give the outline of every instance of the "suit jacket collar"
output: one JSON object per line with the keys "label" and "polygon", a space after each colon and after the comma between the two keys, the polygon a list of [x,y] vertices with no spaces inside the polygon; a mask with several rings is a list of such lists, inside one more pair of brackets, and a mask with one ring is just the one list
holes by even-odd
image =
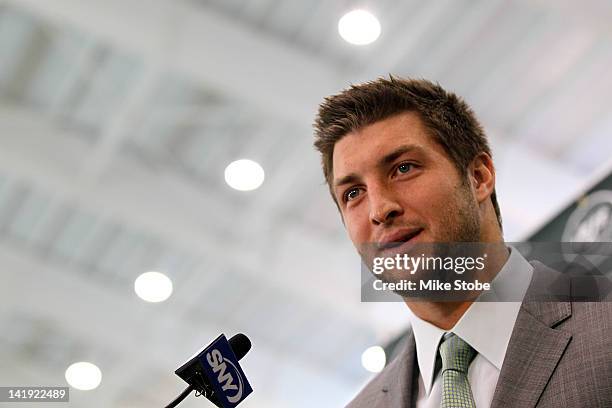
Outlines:
{"label": "suit jacket collar", "polygon": [[535,291],[541,296],[541,289],[546,282],[553,282],[555,287],[555,294],[570,293],[569,281],[565,280],[560,274],[538,263],[534,263],[534,272],[533,279],[516,321],[498,381],[491,408],[500,408],[510,406],[516,406],[531,408],[535,406],[564,352],[572,336],[566,332],[553,328],[558,324],[571,316],[571,303],[567,301],[541,301],[541,299],[531,300],[530,293]]}

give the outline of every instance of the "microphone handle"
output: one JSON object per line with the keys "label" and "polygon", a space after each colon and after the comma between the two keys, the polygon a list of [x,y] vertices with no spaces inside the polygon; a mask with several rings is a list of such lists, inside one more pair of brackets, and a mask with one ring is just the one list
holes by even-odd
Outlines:
{"label": "microphone handle", "polygon": [[189,385],[185,390],[170,403],[163,408],[171,408],[175,407],[182,401],[194,390],[194,386],[193,385]]}

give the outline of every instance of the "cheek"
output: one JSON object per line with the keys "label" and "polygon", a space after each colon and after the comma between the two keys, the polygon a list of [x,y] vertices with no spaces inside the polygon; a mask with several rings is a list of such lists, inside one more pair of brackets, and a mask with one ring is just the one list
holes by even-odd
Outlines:
{"label": "cheek", "polygon": [[443,230],[448,228],[452,228],[455,224],[459,222],[461,209],[466,203],[469,198],[456,186],[443,185],[438,191],[433,193],[430,198],[432,204],[423,211],[427,211],[428,217],[435,224],[435,228]]}
{"label": "cheek", "polygon": [[350,239],[357,246],[364,243],[369,241],[370,237],[369,224],[369,220],[367,214],[362,211],[353,210],[349,214],[345,214],[345,226]]}
{"label": "cheek", "polygon": [[450,208],[454,205],[456,198],[454,194],[454,188],[449,182],[438,179],[434,179],[428,180],[424,178],[416,185],[412,185],[410,189],[409,198],[404,201],[404,208],[409,219],[413,217],[419,218],[431,226],[439,222],[435,220],[445,219],[444,215],[448,213]]}

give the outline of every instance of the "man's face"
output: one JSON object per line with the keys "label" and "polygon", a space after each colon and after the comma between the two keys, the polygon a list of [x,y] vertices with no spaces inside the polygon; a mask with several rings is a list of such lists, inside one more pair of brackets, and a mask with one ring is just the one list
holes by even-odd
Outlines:
{"label": "man's face", "polygon": [[400,252],[416,243],[476,242],[480,240],[480,217],[476,198],[468,182],[464,180],[442,147],[436,143],[428,133],[417,114],[409,112],[391,117],[348,134],[335,144],[333,158],[333,190],[339,205],[344,222],[351,240],[363,258],[375,246],[378,256],[388,256],[388,251]]}

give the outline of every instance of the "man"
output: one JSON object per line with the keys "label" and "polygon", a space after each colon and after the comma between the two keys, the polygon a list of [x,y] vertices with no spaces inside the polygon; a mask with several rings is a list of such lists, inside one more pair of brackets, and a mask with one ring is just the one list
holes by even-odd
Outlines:
{"label": "man", "polygon": [[[487,272],[495,282],[512,282],[525,295],[538,276],[555,274],[540,264],[529,264],[518,252],[503,245],[501,213],[496,199],[494,166],[486,135],[471,109],[459,97],[428,81],[389,78],[354,86],[327,99],[321,105],[315,123],[316,147],[321,154],[324,174],[349,236],[366,263],[371,262],[370,248],[402,250],[418,244],[476,242],[494,245],[487,262]],[[451,301],[406,298],[411,326],[404,350],[348,404],[350,408],[402,407],[612,407],[612,303],[557,301],[474,302],[472,297]]]}

